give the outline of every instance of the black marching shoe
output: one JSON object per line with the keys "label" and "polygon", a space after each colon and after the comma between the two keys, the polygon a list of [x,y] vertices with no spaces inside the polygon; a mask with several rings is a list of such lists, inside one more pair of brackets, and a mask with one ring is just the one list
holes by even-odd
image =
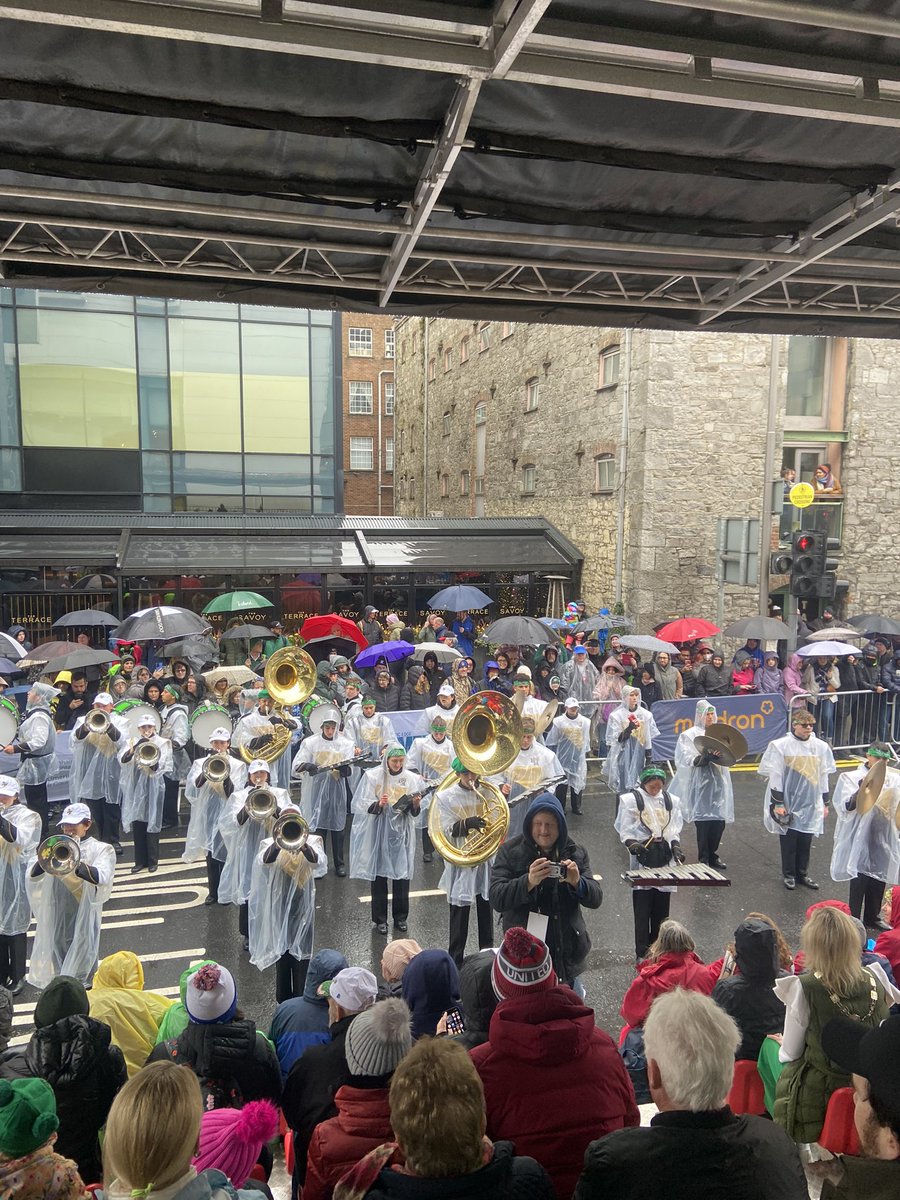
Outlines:
{"label": "black marching shoe", "polygon": [[429,852],[425,852],[423,855],[423,862],[427,864],[432,863],[434,858],[433,853]]}
{"label": "black marching shoe", "polygon": [[406,920],[395,920],[393,924],[394,924],[394,930],[399,932],[406,933],[408,929],[408,926]]}
{"label": "black marching shoe", "polygon": [[388,927],[385,921],[379,922],[373,922],[375,928],[378,933],[382,935],[386,936],[388,932]]}
{"label": "black marching shoe", "polygon": [[11,984],[10,991],[13,997],[20,995],[25,986],[25,980],[24,977]]}
{"label": "black marching shoe", "polygon": [[154,873],[159,870],[158,869],[158,864],[152,866],[149,866],[147,869],[149,873]]}
{"label": "black marching shoe", "polygon": [[130,874],[134,875],[146,869],[148,869],[142,865],[135,864],[130,870]]}
{"label": "black marching shoe", "polygon": [[335,873],[336,877],[343,878],[347,876],[347,871],[344,865],[340,865],[335,868]]}
{"label": "black marching shoe", "polygon": [[249,952],[249,937],[245,935],[241,938],[242,942],[242,948],[244,952]]}
{"label": "black marching shoe", "polygon": [[123,857],[124,853],[124,849],[120,843],[112,843],[117,858]]}
{"label": "black marching shoe", "polygon": [[819,890],[820,885],[807,875],[799,875],[797,882],[804,887],[810,890]]}
{"label": "black marching shoe", "polygon": [[893,927],[880,916],[872,922],[867,923],[867,928],[881,932],[887,932],[891,931]]}
{"label": "black marching shoe", "polygon": [[784,887],[788,890],[794,890],[796,887],[796,881],[794,876],[784,876],[783,881]]}
{"label": "black marching shoe", "polygon": [[708,864],[711,868],[723,871],[727,869],[727,864],[715,854],[710,857]]}
{"label": "black marching shoe", "polygon": [[217,897],[208,894],[204,901],[204,906],[211,906],[217,903]]}

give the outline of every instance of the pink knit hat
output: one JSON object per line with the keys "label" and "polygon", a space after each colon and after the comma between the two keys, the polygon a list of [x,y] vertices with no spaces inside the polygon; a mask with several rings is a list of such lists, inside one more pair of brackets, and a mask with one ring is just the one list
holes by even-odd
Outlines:
{"label": "pink knit hat", "polygon": [[236,1188],[241,1188],[247,1181],[264,1145],[275,1135],[279,1122],[278,1109],[268,1101],[250,1101],[241,1109],[217,1109],[203,1113],[201,1121],[198,1152],[192,1161],[198,1172],[210,1168],[216,1168],[225,1174]]}

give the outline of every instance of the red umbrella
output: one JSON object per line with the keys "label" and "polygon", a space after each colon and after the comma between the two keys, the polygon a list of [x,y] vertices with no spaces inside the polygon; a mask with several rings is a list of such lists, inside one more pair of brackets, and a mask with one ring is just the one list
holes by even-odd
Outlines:
{"label": "red umbrella", "polygon": [[361,650],[367,648],[368,642],[356,624],[351,620],[336,614],[332,613],[308,617],[304,622],[300,630],[300,634],[305,641],[316,638],[339,637],[352,638]]}
{"label": "red umbrella", "polygon": [[700,638],[712,636],[720,632],[720,628],[703,618],[686,617],[668,623],[660,627],[657,631],[657,636],[662,639],[677,643],[693,641]]}

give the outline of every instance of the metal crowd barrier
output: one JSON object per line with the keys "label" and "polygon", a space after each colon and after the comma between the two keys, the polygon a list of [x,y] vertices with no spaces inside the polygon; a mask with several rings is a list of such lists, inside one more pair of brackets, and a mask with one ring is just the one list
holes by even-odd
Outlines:
{"label": "metal crowd barrier", "polygon": [[900,709],[889,692],[879,693],[867,690],[833,692],[824,697],[816,697],[806,693],[790,697],[789,716],[798,708],[805,708],[816,717],[816,734],[831,744],[833,751],[862,751],[875,741],[897,742],[900,738]]}

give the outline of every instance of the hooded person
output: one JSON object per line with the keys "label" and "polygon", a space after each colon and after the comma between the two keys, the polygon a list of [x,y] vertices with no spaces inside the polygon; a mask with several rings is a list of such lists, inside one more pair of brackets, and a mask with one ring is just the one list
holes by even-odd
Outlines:
{"label": "hooded person", "polygon": [[41,824],[39,815],[21,803],[18,780],[6,775],[0,775],[0,985],[9,987],[15,996],[23,990],[26,971],[26,936],[32,918],[27,886],[28,868],[39,844]]}
{"label": "hooded person", "polygon": [[[131,874],[145,869],[154,873],[158,868],[159,837],[164,821],[165,772],[171,767],[172,755],[171,741],[155,732],[156,726],[151,714],[138,717],[138,738],[126,741],[119,752],[121,767],[122,827],[125,832],[133,831],[135,862]],[[158,756],[155,762],[144,758],[149,746],[154,747]]]}
{"label": "hooded person", "polygon": [[781,694],[784,686],[784,675],[779,666],[778,654],[774,651],[765,651],[763,665],[756,668],[754,676],[754,690],[760,694]]}
{"label": "hooded person", "polygon": [[455,1038],[467,1051],[488,1041],[490,1021],[499,1001],[492,981],[495,952],[492,948],[467,956],[459,970],[460,999],[465,1021],[465,1030]]}
{"label": "hooded person", "polygon": [[376,669],[371,694],[375,700],[376,710],[380,713],[388,713],[398,711],[400,707],[400,686],[394,678],[389,667],[381,666]]}
{"label": "hooded person", "polygon": [[336,874],[340,877],[346,876],[344,852],[344,832],[347,821],[348,799],[348,782],[354,769],[347,761],[355,756],[355,747],[350,735],[340,733],[340,711],[335,705],[320,707],[315,717],[320,731],[303,739],[293,759],[290,776],[301,781],[301,809],[310,827],[325,842],[330,830],[333,862]]}
{"label": "hooded person", "polygon": [[242,1189],[247,1183],[264,1147],[277,1135],[279,1123],[279,1109],[267,1100],[249,1101],[242,1109],[222,1108],[204,1112],[201,1120],[197,1150],[192,1159],[192,1164],[198,1173],[212,1169],[221,1172],[236,1189]]}
{"label": "hooded person", "polygon": [[56,1112],[56,1103],[52,1088],[43,1079],[23,1079],[11,1081],[0,1080],[0,1195],[18,1200],[83,1200],[85,1188],[75,1163],[54,1151],[59,1121]]}
{"label": "hooded person", "polygon": [[320,991],[323,984],[331,980],[348,965],[345,956],[334,949],[322,949],[313,956],[310,962],[302,995],[285,1000],[278,1005],[273,1016],[269,1036],[275,1046],[284,1079],[286,1079],[293,1065],[309,1046],[326,1043],[329,1039],[329,1021],[327,996]]}
{"label": "hooded person", "polygon": [[110,1027],[113,1041],[123,1052],[129,1077],[142,1068],[156,1043],[159,1027],[167,1011],[175,1003],[170,999],[151,991],[145,991],[143,967],[137,955],[130,951],[119,951],[101,960],[94,977],[89,995],[90,1015]]}
{"label": "hooded person", "polygon": [[121,769],[118,752],[127,739],[130,728],[126,716],[113,712],[114,696],[104,690],[94,697],[92,711],[105,713],[109,723],[103,732],[92,732],[87,722],[88,712],[76,719],[71,739],[72,761],[69,777],[69,796],[72,803],[83,802],[88,804],[97,836],[114,847],[118,858],[122,856],[123,850],[119,840],[121,821],[120,775]]}
{"label": "hooded person", "polygon": [[601,773],[612,792],[622,794],[637,783],[641,772],[651,757],[652,739],[660,734],[651,712],[640,704],[640,689],[624,685],[622,691],[620,703],[611,713],[608,721],[606,737],[609,751]]}
{"label": "hooded person", "polygon": [[673,920],[667,920],[662,923],[659,935],[638,967],[636,976],[625,993],[619,1013],[630,1028],[635,1030],[643,1026],[656,998],[676,988],[710,994],[720,974],[720,963],[704,964],[697,954],[694,939],[683,925]]}
{"label": "hooded person", "polygon": [[727,696],[732,694],[733,690],[732,668],[725,661],[723,653],[719,649],[715,649],[709,660],[702,665],[696,673],[698,692],[706,696]]}
{"label": "hooded person", "polygon": [[890,929],[880,934],[875,943],[875,952],[885,958],[890,962],[895,978],[900,982],[900,887],[894,885],[886,901],[886,905],[889,916]]}
{"label": "hooded person", "polygon": [[776,931],[764,921],[749,917],[736,928],[734,938],[735,973],[720,978],[712,991],[712,999],[733,1018],[741,1034],[741,1041],[735,1054],[736,1059],[756,1061],[765,1038],[770,1034],[782,1034],[786,1007],[774,990],[775,980],[780,974]]}
{"label": "hooded person", "polygon": [[656,678],[656,671],[653,663],[649,662],[641,665],[635,674],[635,682],[641,693],[641,704],[651,710],[653,705],[659,702],[663,699],[661,688]]}
{"label": "hooded person", "polygon": [[115,1095],[127,1080],[125,1061],[121,1050],[111,1042],[111,1032],[107,1025],[89,1015],[89,1001],[84,986],[73,977],[59,976],[50,982],[39,998],[34,1011],[35,1031],[25,1046],[7,1052],[0,1061],[0,1076],[5,1080],[32,1078],[43,1079],[53,1089],[59,1121],[55,1149],[57,1153],[75,1162],[82,1179],[96,1181],[102,1177],[99,1137]]}
{"label": "hooded person", "polygon": [[[234,793],[245,788],[247,769],[243,761],[229,754],[231,731],[226,725],[213,729],[209,737],[209,753],[194,761],[188,774],[185,786],[185,796],[191,807],[182,861],[191,862],[203,858],[206,864],[208,887],[208,898],[212,904],[218,899],[218,886],[228,851],[220,831],[221,821]],[[221,779],[213,768],[220,762],[225,762],[227,770]]]}
{"label": "hooded person", "polygon": [[574,987],[583,995],[579,978],[585,966],[591,944],[582,909],[599,909],[603,896],[599,882],[594,879],[587,850],[570,837],[564,812],[557,798],[547,792],[533,800],[528,807],[522,834],[503,843],[498,851],[491,874],[490,898],[493,908],[500,914],[503,930],[536,923],[546,930],[543,940],[549,948],[555,971],[560,981]]}
{"label": "hooded person", "polygon": [[402,996],[411,1014],[412,1040],[417,1040],[421,1037],[434,1035],[441,1016],[460,1001],[460,983],[457,965],[446,951],[431,948],[414,956],[404,971],[402,979]]}
{"label": "hooded person", "polygon": [[554,751],[536,741],[534,718],[524,717],[522,721],[522,734],[518,755],[500,776],[495,777],[492,781],[499,784],[510,805],[510,821],[506,839],[522,834],[527,807],[520,799],[525,792],[544,791],[556,780],[561,780],[559,786],[565,788],[567,784],[567,774]]}
{"label": "hooded person", "polygon": [[[284,710],[272,711],[272,699],[267,689],[259,688],[254,691],[245,689],[241,695],[241,716],[235,725],[232,736],[232,749],[243,757],[247,753],[257,757],[265,757],[270,764],[270,777],[273,784],[278,787],[288,789],[290,785],[292,742],[293,731],[299,727],[299,721]],[[284,747],[279,754],[271,751],[276,740],[284,740]]]}
{"label": "hooded person", "polygon": [[[867,749],[865,763],[839,777],[833,799],[836,823],[830,874],[834,881],[850,881],[849,905],[852,916],[863,919],[867,927],[882,931],[890,928],[880,915],[886,884],[900,880],[900,840],[898,834],[900,815],[900,774],[895,753],[887,743],[874,743]],[[867,775],[881,760],[886,766],[884,782],[877,796],[860,796],[860,789]]]}
{"label": "hooded person", "polygon": [[784,699],[789,708],[792,708],[795,698],[807,695],[802,679],[803,661],[802,657],[794,652],[789,658],[783,673],[783,681]]}
{"label": "hooded person", "polygon": [[399,711],[421,711],[431,706],[431,692],[428,678],[422,665],[414,662],[409,668],[406,681],[401,688],[399,700]]}
{"label": "hooded person", "polygon": [[[438,784],[448,773],[455,755],[453,745],[448,735],[448,723],[442,715],[436,715],[426,736],[413,738],[407,756],[407,768],[422,777],[427,785]],[[428,813],[431,796],[423,795],[417,824],[422,830],[423,853],[426,864],[433,861],[434,848],[428,832]]]}
{"label": "hooded person", "polygon": [[567,794],[571,792],[573,815],[582,815],[582,795],[587,781],[587,755],[590,748],[590,720],[581,714],[578,700],[569,695],[564,702],[563,712],[552,721],[545,738],[546,747],[553,750],[559,763],[567,778],[556,787],[556,796],[565,812]]}
{"label": "hooded person", "polygon": [[37,682],[30,685],[27,695],[25,712],[12,743],[4,748],[6,754],[19,753],[20,761],[17,777],[26,805],[41,817],[41,839],[47,836],[49,829],[47,782],[57,767],[56,744],[56,730],[51,712],[51,703],[59,694],[59,690],[48,684]]}
{"label": "hooded person", "polygon": [[602,664],[599,678],[592,695],[593,700],[601,702],[595,705],[592,716],[592,736],[601,751],[601,757],[605,757],[607,750],[607,724],[611,714],[620,703],[625,682],[625,670],[614,655],[609,655]]}
{"label": "hooded person", "polygon": [[594,689],[599,679],[599,674],[595,666],[591,663],[585,647],[579,645],[574,647],[571,659],[562,668],[559,674],[567,695],[581,701],[588,701],[592,699]]}
{"label": "hooded person", "polygon": [[675,750],[676,775],[673,787],[682,804],[684,820],[696,822],[698,861],[719,870],[725,869],[726,864],[719,858],[718,851],[725,825],[734,822],[733,788],[729,768],[721,764],[721,753],[714,750],[699,750],[695,743],[698,737],[705,736],[709,727],[717,721],[717,714],[713,705],[704,698],[696,703],[693,726],[679,735]]}

